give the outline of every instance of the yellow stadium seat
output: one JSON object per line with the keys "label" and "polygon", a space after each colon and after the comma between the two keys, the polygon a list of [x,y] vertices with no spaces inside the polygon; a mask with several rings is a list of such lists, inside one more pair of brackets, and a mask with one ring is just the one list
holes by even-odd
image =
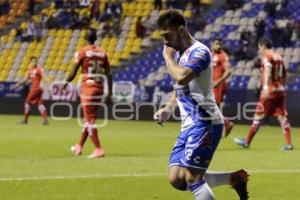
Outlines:
{"label": "yellow stadium seat", "polygon": [[72,35],[72,30],[71,29],[67,29],[66,31],[65,29],[65,34],[63,34],[67,37],[71,37]]}
{"label": "yellow stadium seat", "polygon": [[111,58],[115,59],[119,59],[121,56],[121,52],[114,52],[113,57]]}
{"label": "yellow stadium seat", "polygon": [[112,59],[112,62],[111,60],[110,65],[114,67],[119,65],[120,63],[119,59]]}
{"label": "yellow stadium seat", "polygon": [[26,22],[22,22],[20,26],[21,29],[27,29],[28,25],[28,23]]}
{"label": "yellow stadium seat", "polygon": [[141,46],[139,45],[134,45],[132,49],[131,50],[132,53],[140,53],[141,51]]}
{"label": "yellow stadium seat", "polygon": [[153,5],[152,3],[147,3],[144,8],[146,10],[152,10],[154,6]]}
{"label": "yellow stadium seat", "polygon": [[65,30],[62,29],[58,30],[58,31],[56,36],[59,37],[63,37],[64,35],[64,31]]}
{"label": "yellow stadium seat", "polygon": [[19,50],[21,46],[21,42],[15,42],[13,46],[14,49]]}
{"label": "yellow stadium seat", "polygon": [[9,34],[11,36],[15,37],[16,33],[17,33],[16,29],[12,29]]}
{"label": "yellow stadium seat", "polygon": [[130,31],[127,37],[130,38],[135,38],[136,36],[136,35],[135,31]]}
{"label": "yellow stadium seat", "polygon": [[146,10],[142,13],[142,17],[146,17],[150,16],[151,10]]}
{"label": "yellow stadium seat", "polygon": [[51,29],[49,33],[50,36],[56,36],[57,32],[57,30],[55,29]]}
{"label": "yellow stadium seat", "polygon": [[192,17],[192,11],[190,10],[185,10],[184,13],[183,13],[186,18],[188,18]]}
{"label": "yellow stadium seat", "polygon": [[86,30],[81,30],[80,33],[80,37],[83,38],[85,36],[86,32]]}
{"label": "yellow stadium seat", "polygon": [[0,41],[0,42],[4,44],[5,43],[7,43],[8,39],[7,41],[8,37],[9,36],[4,35],[6,36],[1,36]]}
{"label": "yellow stadium seat", "polygon": [[159,39],[161,38],[160,32],[158,31],[154,31],[152,34],[151,38],[154,39],[158,40]]}
{"label": "yellow stadium seat", "polygon": [[131,54],[127,51],[123,51],[121,54],[120,60],[121,59],[127,59],[125,60],[129,59],[130,55]]}
{"label": "yellow stadium seat", "polygon": [[133,43],[135,44],[133,45],[141,45],[142,41],[142,39],[140,38],[136,38]]}

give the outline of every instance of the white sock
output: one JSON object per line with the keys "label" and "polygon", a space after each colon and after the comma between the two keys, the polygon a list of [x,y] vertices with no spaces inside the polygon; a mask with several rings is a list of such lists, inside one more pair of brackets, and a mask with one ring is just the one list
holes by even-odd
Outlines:
{"label": "white sock", "polygon": [[215,172],[207,171],[204,176],[204,179],[210,187],[214,187],[222,185],[230,185],[230,180],[231,172]]}
{"label": "white sock", "polygon": [[208,184],[204,182],[204,184],[199,187],[194,191],[193,190],[194,198],[196,200],[215,200],[214,194],[213,193]]}

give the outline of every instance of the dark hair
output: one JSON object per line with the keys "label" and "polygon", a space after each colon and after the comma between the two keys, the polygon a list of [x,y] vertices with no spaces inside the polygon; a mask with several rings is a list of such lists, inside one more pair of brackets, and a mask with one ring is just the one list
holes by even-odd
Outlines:
{"label": "dark hair", "polygon": [[160,14],[158,19],[157,22],[157,26],[161,29],[165,29],[171,27],[187,26],[186,25],[186,21],[182,13],[178,10],[174,9],[170,9],[170,10],[165,11]]}
{"label": "dark hair", "polygon": [[270,40],[266,38],[261,38],[258,43],[259,45],[263,45],[264,46],[268,49],[271,49],[272,48],[272,44],[271,40]]}
{"label": "dark hair", "polygon": [[97,33],[96,29],[92,28],[88,28],[85,39],[90,43],[93,44],[97,39]]}
{"label": "dark hair", "polygon": [[36,56],[32,56],[31,55],[30,60],[36,59],[37,61],[37,57]]}
{"label": "dark hair", "polygon": [[222,38],[214,38],[213,41],[214,43],[214,41],[218,41],[222,43],[223,43],[223,42]]}

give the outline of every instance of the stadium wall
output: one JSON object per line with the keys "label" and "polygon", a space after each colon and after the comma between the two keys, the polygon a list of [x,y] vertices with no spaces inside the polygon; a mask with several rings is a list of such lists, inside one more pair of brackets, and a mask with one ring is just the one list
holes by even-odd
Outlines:
{"label": "stadium wall", "polygon": [[[250,124],[255,108],[255,103],[257,100],[256,92],[251,90],[231,89],[227,91],[226,105],[222,107],[223,113],[231,120],[238,124]],[[153,103],[149,102],[141,103],[124,103],[118,103],[108,108],[101,106],[98,113],[100,118],[107,117],[108,119],[129,120],[153,120],[153,114],[160,106],[153,106]],[[52,118],[58,120],[62,120],[68,117],[75,117],[81,115],[79,101],[69,101],[71,102],[47,100],[46,99],[45,104]],[[300,93],[295,91],[289,91],[287,94],[287,99],[286,103],[290,121],[292,126],[300,126],[299,114],[300,112],[300,104],[297,102],[300,98]],[[0,114],[23,114],[24,99],[20,98],[1,98],[0,103]],[[272,117],[265,119],[265,123],[272,125],[279,125],[276,119]],[[31,111],[32,115],[39,115],[38,111],[36,107],[33,107]],[[172,120],[179,120],[179,113],[177,109]]]}

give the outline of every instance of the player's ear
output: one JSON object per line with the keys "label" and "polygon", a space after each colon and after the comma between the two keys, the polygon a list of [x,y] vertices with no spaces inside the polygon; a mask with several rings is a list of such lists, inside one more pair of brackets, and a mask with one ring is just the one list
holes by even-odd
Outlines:
{"label": "player's ear", "polygon": [[185,33],[186,29],[186,27],[184,26],[179,26],[178,29],[179,33],[182,35]]}

